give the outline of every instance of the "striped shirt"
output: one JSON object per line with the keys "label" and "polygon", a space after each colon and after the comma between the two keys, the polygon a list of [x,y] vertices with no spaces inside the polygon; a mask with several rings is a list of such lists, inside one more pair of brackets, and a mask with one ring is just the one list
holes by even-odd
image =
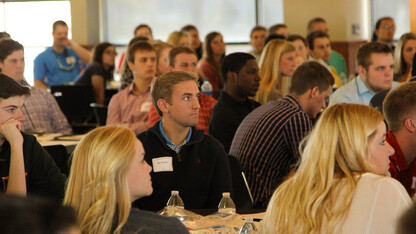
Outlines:
{"label": "striped shirt", "polygon": [[[62,112],[58,104],[55,99],[51,94],[44,90],[37,87],[31,87],[30,96],[24,97],[24,105],[22,109],[25,118],[22,122],[22,130],[27,132],[34,131],[44,131],[47,133],[61,133],[65,135],[72,134],[72,129],[67,120],[65,116]],[[28,86],[25,80],[22,84]]]}
{"label": "striped shirt", "polygon": [[231,146],[230,153],[238,158],[245,174],[254,199],[256,208],[265,208],[274,191],[283,181],[299,158],[299,143],[312,128],[311,120],[305,113],[301,104],[294,96],[290,94],[279,100],[270,102],[256,109],[245,118],[237,130]]}

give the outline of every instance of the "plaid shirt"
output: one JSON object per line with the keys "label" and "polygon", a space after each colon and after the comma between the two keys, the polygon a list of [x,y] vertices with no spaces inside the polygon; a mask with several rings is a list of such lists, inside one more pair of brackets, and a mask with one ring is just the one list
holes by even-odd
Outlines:
{"label": "plaid shirt", "polygon": [[[72,129],[67,120],[65,116],[62,112],[54,97],[51,94],[44,90],[36,87],[31,87],[30,96],[24,98],[24,105],[22,109],[25,118],[22,122],[22,131],[32,130],[43,130],[47,133],[53,133],[72,134]],[[28,85],[25,81],[22,85]]]}
{"label": "plaid shirt", "polygon": [[[207,95],[203,93],[200,93],[199,101],[200,105],[200,107],[198,119],[198,123],[196,126],[197,129],[204,130],[204,134],[208,134],[209,124],[209,122],[212,110],[214,106],[217,102],[212,96]],[[148,126],[150,127],[152,126],[161,119],[159,115],[158,115],[154,106],[152,105],[150,108],[149,112],[148,121]]]}
{"label": "plaid shirt", "polygon": [[245,118],[237,130],[231,146],[230,153],[238,158],[247,177],[248,183],[257,207],[265,208],[274,191],[289,173],[293,165],[297,163],[300,154],[298,148],[300,142],[312,127],[311,121],[304,111],[299,101],[290,94],[277,101],[272,101],[256,109]]}

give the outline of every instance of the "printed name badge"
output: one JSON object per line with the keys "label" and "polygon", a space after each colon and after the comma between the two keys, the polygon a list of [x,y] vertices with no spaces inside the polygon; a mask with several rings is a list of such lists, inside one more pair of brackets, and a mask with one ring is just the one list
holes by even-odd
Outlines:
{"label": "printed name badge", "polygon": [[153,169],[154,172],[173,171],[172,158],[173,157],[160,157],[152,159]]}
{"label": "printed name badge", "polygon": [[141,107],[140,112],[149,112],[150,110],[150,108],[152,104],[152,102],[146,102],[142,104]]}

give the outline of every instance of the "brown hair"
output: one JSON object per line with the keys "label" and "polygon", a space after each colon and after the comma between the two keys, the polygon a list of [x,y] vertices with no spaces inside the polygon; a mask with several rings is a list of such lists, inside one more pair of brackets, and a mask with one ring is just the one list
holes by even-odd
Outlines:
{"label": "brown hair", "polygon": [[186,32],[193,30],[197,31],[198,32],[197,28],[193,25],[186,25],[182,27],[181,30],[182,31],[188,31]]}
{"label": "brown hair", "polygon": [[363,66],[367,72],[369,66],[372,64],[371,54],[376,53],[387,54],[391,54],[391,50],[389,46],[388,45],[377,42],[371,42],[364,44],[359,48],[357,56],[357,66]]}
{"label": "brown hair", "polygon": [[312,51],[314,48],[314,40],[317,38],[328,38],[329,40],[329,35],[327,33],[320,31],[314,31],[310,33],[309,33],[306,38],[307,45]]}
{"label": "brown hair", "polygon": [[64,26],[68,28],[68,25],[66,24],[67,23],[61,20],[59,20],[54,22],[52,28],[53,26],[53,32],[55,32],[57,26]]}
{"label": "brown hair", "polygon": [[143,28],[147,28],[152,35],[152,30],[149,25],[145,24],[141,24],[139,25],[135,28],[133,36],[134,35],[136,35],[136,33],[139,29]]}
{"label": "brown hair", "polygon": [[20,85],[20,84],[13,79],[5,75],[0,73],[0,102],[2,99],[6,99],[17,96],[29,96],[30,94],[30,88],[25,86]]}
{"label": "brown hair", "polygon": [[334,84],[334,79],[331,73],[322,65],[317,62],[310,61],[304,63],[297,68],[293,74],[291,78],[291,83],[289,92],[297,95],[301,95],[305,93],[310,89],[317,86],[320,93],[326,90]]}
{"label": "brown hair", "polygon": [[198,85],[198,78],[196,75],[189,72],[177,71],[171,71],[173,72],[168,72],[162,75],[157,79],[155,81],[152,85],[151,90],[151,96],[152,102],[159,116],[163,117],[163,114],[159,107],[158,108],[157,102],[159,99],[163,99],[169,103],[171,102],[172,94],[172,87],[177,84],[182,82],[191,80],[195,81],[196,85]]}
{"label": "brown hair", "polygon": [[403,123],[405,119],[411,117],[411,115],[416,114],[414,110],[416,106],[416,83],[412,82],[407,82],[409,83],[404,83],[392,89],[387,95],[383,102],[383,110],[384,116],[388,124],[390,130],[394,132],[402,129]]}
{"label": "brown hair", "polygon": [[[4,39],[0,40],[0,62],[2,62],[3,63],[6,58],[15,51],[24,50],[24,47],[18,42],[14,40],[10,39],[6,38],[8,39]],[[0,70],[1,72],[1,68]]]}
{"label": "brown hair", "polygon": [[128,50],[127,57],[127,61],[134,63],[135,55],[136,51],[152,51],[156,53],[155,49],[153,47],[150,43],[143,41],[139,41],[131,45],[129,45]]}
{"label": "brown hair", "polygon": [[287,28],[287,25],[283,24],[274,24],[276,25],[271,25],[273,26],[269,27],[268,31],[268,35],[275,34],[276,34],[276,31],[281,28]]}
{"label": "brown hair", "polygon": [[[222,37],[222,33],[221,35],[219,32],[212,32],[208,34],[207,34],[205,38],[205,40],[203,44],[203,58],[205,58],[211,66],[213,66],[215,70],[215,73],[219,79],[218,78],[219,87],[222,87],[223,85],[223,79],[221,73],[220,68],[216,62],[214,61],[214,57],[212,49],[210,45],[212,41],[215,37],[219,36],[218,35]],[[221,60],[224,58],[225,54],[224,53]]]}
{"label": "brown hair", "polygon": [[[410,33],[406,33],[401,36],[394,51],[394,73],[400,75],[399,79],[405,74],[408,68],[408,67],[405,61],[404,62],[403,53],[404,47],[409,40],[416,40],[416,34],[411,32]],[[411,64],[410,67],[411,69]]]}
{"label": "brown hair", "polygon": [[254,32],[259,31],[266,31],[267,33],[267,29],[263,26],[258,25],[254,27],[253,27],[250,33],[250,38]]}
{"label": "brown hair", "polygon": [[292,42],[299,40],[301,40],[305,46],[306,48],[307,43],[306,45],[306,41],[305,38],[300,35],[296,34],[293,34],[289,36],[286,40]]}
{"label": "brown hair", "polygon": [[309,32],[313,31],[313,28],[316,23],[326,23],[326,22],[323,18],[319,17],[318,17],[311,19],[308,23],[307,27],[308,31],[311,31]]}
{"label": "brown hair", "polygon": [[168,57],[168,64],[173,67],[175,63],[175,60],[176,56],[183,53],[188,54],[194,54],[198,59],[196,52],[192,49],[188,47],[180,46],[179,47],[175,47],[169,52]]}

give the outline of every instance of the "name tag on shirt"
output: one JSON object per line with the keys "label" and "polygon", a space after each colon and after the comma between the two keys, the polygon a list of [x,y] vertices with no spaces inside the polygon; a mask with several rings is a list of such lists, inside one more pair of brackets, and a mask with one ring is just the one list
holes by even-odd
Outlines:
{"label": "name tag on shirt", "polygon": [[149,112],[150,110],[150,108],[152,104],[152,102],[146,102],[142,104],[141,107],[140,112]]}
{"label": "name tag on shirt", "polygon": [[160,157],[152,159],[153,169],[154,172],[160,172],[169,171],[173,171],[172,158],[173,157]]}
{"label": "name tag on shirt", "polygon": [[69,64],[74,64],[76,61],[75,57],[71,56],[67,56],[69,57],[66,57],[66,63]]}

